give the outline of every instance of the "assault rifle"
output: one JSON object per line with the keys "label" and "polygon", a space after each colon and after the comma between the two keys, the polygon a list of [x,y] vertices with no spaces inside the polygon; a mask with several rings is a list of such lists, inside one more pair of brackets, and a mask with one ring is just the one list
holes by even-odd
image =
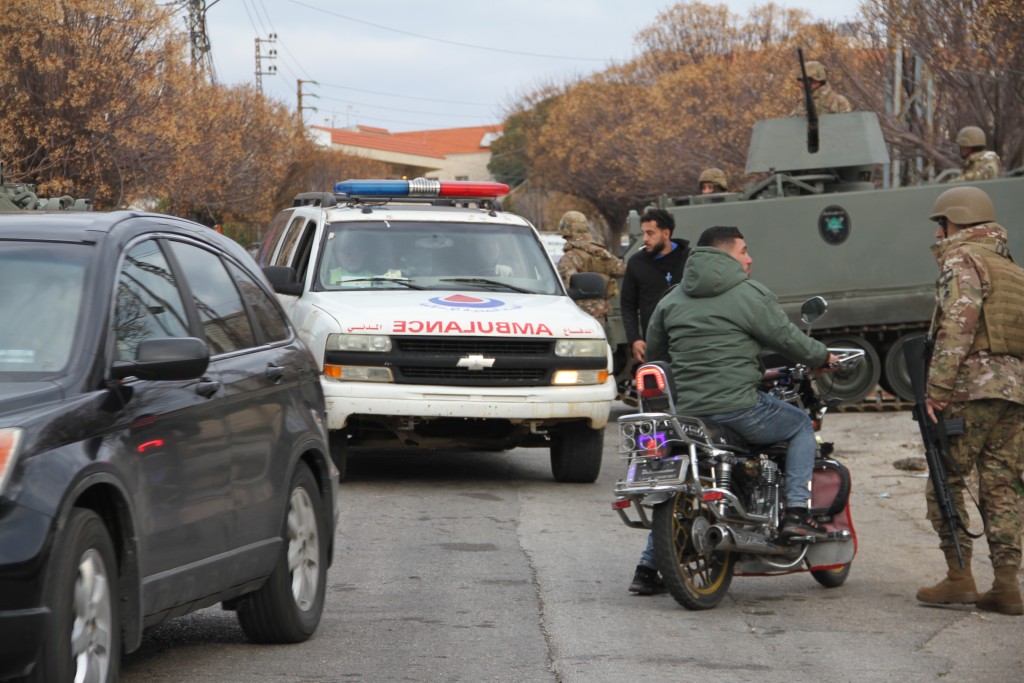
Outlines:
{"label": "assault rifle", "polygon": [[953,502],[947,478],[946,462],[950,463],[956,473],[960,474],[951,458],[947,436],[963,434],[965,422],[961,419],[945,421],[939,414],[937,423],[932,422],[927,413],[926,403],[927,387],[927,367],[931,350],[929,343],[923,335],[909,339],[904,345],[904,355],[915,398],[913,417],[918,423],[924,444],[929,476],[942,517],[951,534],[960,566],[964,569],[965,563],[957,532],[961,529],[973,538],[978,536],[971,533],[961,518]]}
{"label": "assault rifle", "polygon": [[801,47],[797,48],[806,107],[808,132],[807,137],[807,148],[809,153],[816,153],[819,149],[819,121],[810,86],[807,76],[805,62]]}

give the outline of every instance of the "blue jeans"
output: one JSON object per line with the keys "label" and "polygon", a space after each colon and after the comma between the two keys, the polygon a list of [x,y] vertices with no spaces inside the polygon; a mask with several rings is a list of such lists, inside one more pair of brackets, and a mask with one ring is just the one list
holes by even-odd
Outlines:
{"label": "blue jeans", "polygon": [[809,488],[816,452],[816,441],[812,423],[808,415],[795,406],[758,391],[759,399],[754,406],[740,410],[711,416],[712,419],[728,427],[742,436],[751,444],[768,445],[782,441],[788,441],[788,445],[785,465],[786,473],[786,504],[788,508],[807,508],[810,495]]}
{"label": "blue jeans", "polygon": [[653,542],[653,533],[649,533],[646,546],[642,552],[640,560],[638,564],[653,570],[657,571],[657,565],[654,553]]}

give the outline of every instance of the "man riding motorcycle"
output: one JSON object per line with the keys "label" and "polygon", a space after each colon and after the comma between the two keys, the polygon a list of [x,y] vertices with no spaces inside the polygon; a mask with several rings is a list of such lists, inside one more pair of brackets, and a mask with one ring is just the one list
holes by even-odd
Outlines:
{"label": "man riding motorcycle", "polygon": [[652,315],[646,337],[648,361],[663,360],[671,364],[677,391],[676,410],[683,414],[708,417],[728,427],[752,443],[761,444],[788,441],[786,460],[786,509],[780,538],[825,537],[828,533],[808,514],[809,488],[816,448],[813,426],[806,412],[756,389],[762,379],[761,353],[769,349],[814,368],[838,360],[822,343],[809,337],[789,321],[773,293],[760,283],[749,278],[752,261],[738,227],[715,226],[703,232],[687,263],[681,286],[663,296]]}

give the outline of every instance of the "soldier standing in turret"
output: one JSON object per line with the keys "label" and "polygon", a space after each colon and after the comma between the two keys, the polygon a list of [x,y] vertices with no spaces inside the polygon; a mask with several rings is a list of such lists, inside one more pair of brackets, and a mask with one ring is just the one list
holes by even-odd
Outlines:
{"label": "soldier standing in turret", "polygon": [[[805,65],[808,86],[811,91],[815,108],[818,114],[831,114],[846,113],[852,111],[852,106],[847,98],[834,90],[828,82],[827,70],[824,65],[816,61],[808,61]],[[804,98],[802,96],[800,103],[794,110],[790,112],[789,116],[803,116],[805,112]],[[797,71],[797,81],[804,81],[803,74]]]}
{"label": "soldier standing in turret", "polygon": [[606,249],[593,241],[588,222],[584,214],[578,211],[568,211],[563,216],[559,224],[559,232],[565,240],[564,253],[558,264],[558,272],[567,288],[572,274],[584,272],[594,272],[603,275],[607,282],[606,298],[578,300],[577,305],[604,325],[611,308],[611,299],[619,292],[615,278],[623,275],[625,271],[625,263]]}
{"label": "soldier standing in turret", "polygon": [[700,175],[698,181],[698,186],[700,194],[711,194],[728,192],[728,180],[726,174],[719,168],[712,167],[704,170]]}
{"label": "soldier standing in turret", "polygon": [[[928,417],[963,418],[966,424],[964,434],[950,437],[951,456],[964,477],[977,468],[979,503],[988,522],[984,527],[995,577],[991,591],[978,595],[971,569],[972,539],[960,529],[956,530],[966,566],[961,569],[952,534],[944,522],[930,481],[926,489],[928,517],[938,534],[948,567],[947,577],[934,586],[923,587],[916,593],[919,601],[932,604],[975,604],[979,609],[1011,615],[1024,615],[1018,575],[1022,559],[1022,513],[1024,461],[1024,312],[1019,304],[1024,297],[1024,270],[1013,261],[1007,248],[1007,231],[996,223],[992,199],[979,188],[967,186],[947,190],[937,198],[930,218],[938,223],[933,251],[940,265],[935,311],[930,334],[935,344],[928,374],[926,406]],[[949,490],[961,519],[968,520],[962,477],[948,477]]]}
{"label": "soldier standing in turret", "polygon": [[971,181],[997,178],[1002,175],[1002,166],[1000,158],[994,151],[986,150],[986,137],[984,132],[981,128],[974,126],[968,126],[961,129],[957,135],[956,142],[959,146],[960,155],[964,162],[963,171],[956,181]]}

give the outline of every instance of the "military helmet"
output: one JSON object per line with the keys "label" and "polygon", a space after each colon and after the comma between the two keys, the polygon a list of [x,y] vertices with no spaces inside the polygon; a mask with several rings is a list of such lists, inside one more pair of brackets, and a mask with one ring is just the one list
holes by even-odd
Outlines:
{"label": "military helmet", "polygon": [[961,129],[958,133],[956,139],[957,145],[963,147],[984,147],[986,144],[986,137],[984,131],[980,128],[976,126],[968,126]]}
{"label": "military helmet", "polygon": [[995,212],[993,204],[988,194],[981,189],[971,186],[964,186],[947,190],[938,196],[935,202],[930,219],[936,221],[940,218],[945,218],[949,221],[958,225],[970,225],[978,223],[991,222],[995,220]]}
{"label": "military helmet", "polygon": [[[804,64],[806,74],[809,79],[823,82],[827,81],[827,69],[823,64],[817,61],[809,61]],[[802,80],[802,73],[798,70],[796,73],[796,80]]]}
{"label": "military helmet", "polygon": [[728,192],[728,180],[726,174],[721,169],[712,167],[704,170],[700,175],[698,181],[698,190],[703,183],[708,182],[713,184],[722,192]]}
{"label": "military helmet", "polygon": [[589,237],[590,233],[587,219],[585,215],[578,211],[568,211],[562,217],[559,224],[558,231],[563,237],[575,239],[585,236]]}

